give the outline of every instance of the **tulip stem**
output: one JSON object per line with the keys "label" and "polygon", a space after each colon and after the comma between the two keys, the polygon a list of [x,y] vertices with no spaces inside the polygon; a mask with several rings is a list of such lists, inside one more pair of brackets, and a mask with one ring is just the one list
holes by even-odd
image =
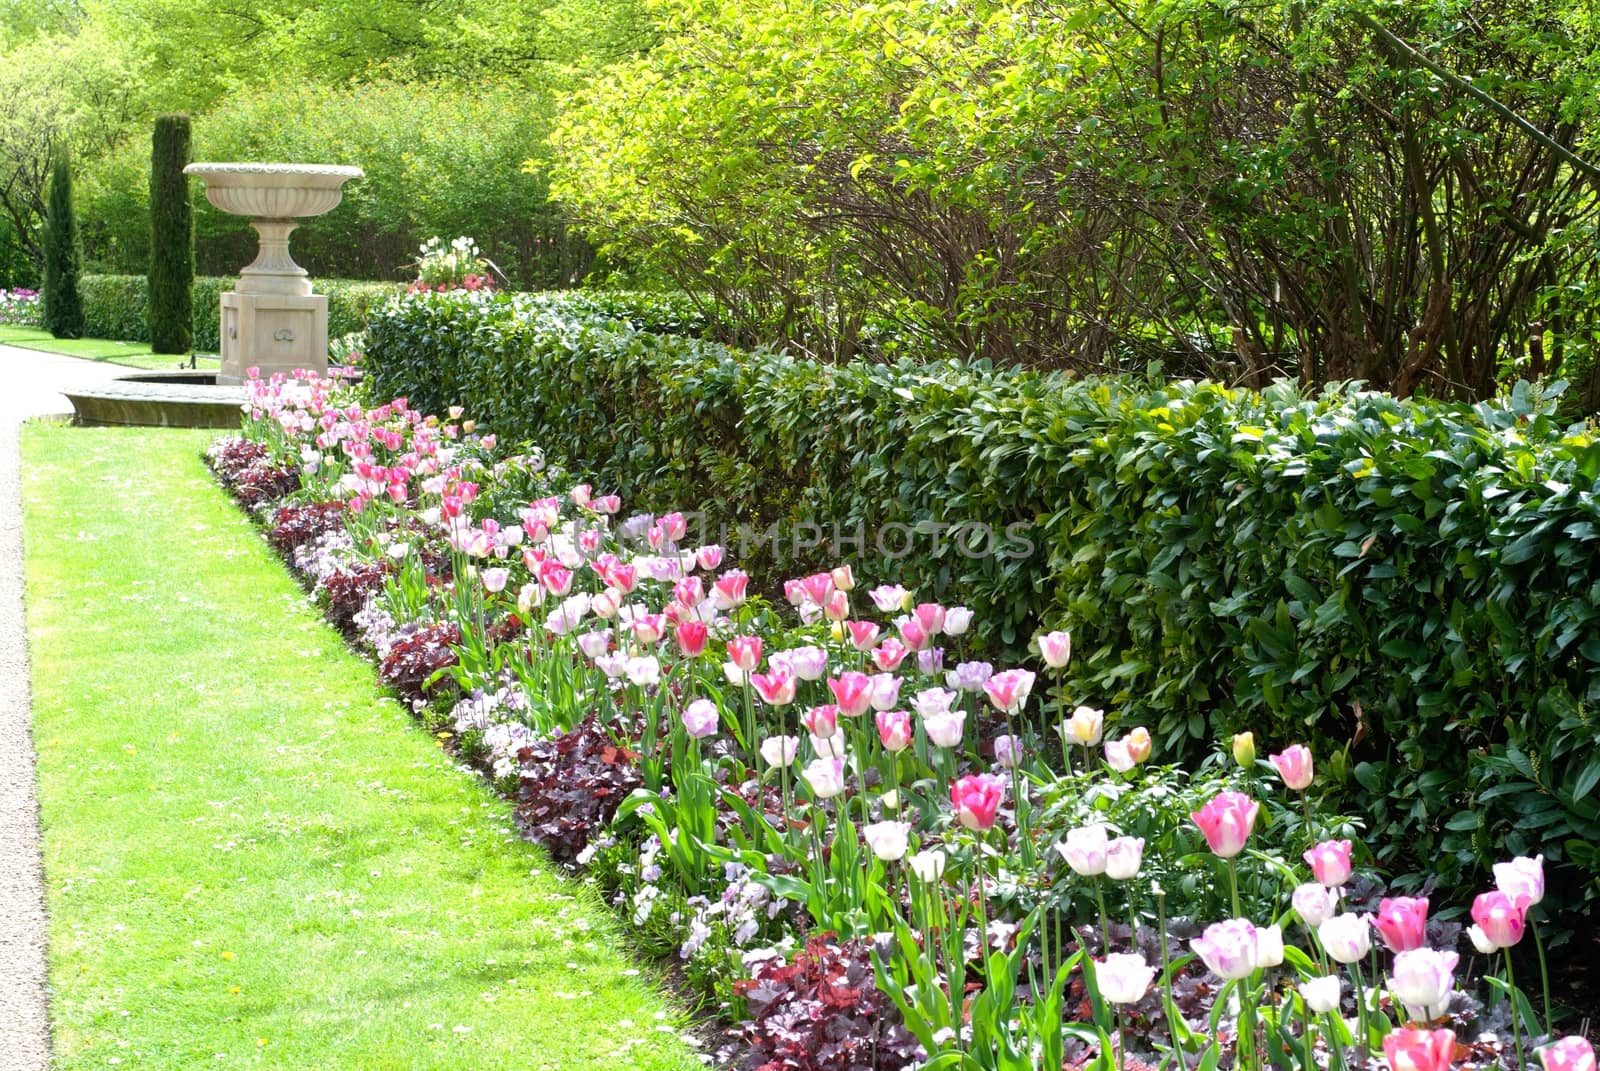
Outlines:
{"label": "tulip stem", "polygon": [[1309,800],[1306,792],[1302,789],[1300,796],[1308,842],[1308,846],[1314,847],[1317,842]]}
{"label": "tulip stem", "polygon": [[1236,856],[1230,856],[1227,860],[1230,883],[1232,908],[1234,918],[1243,918],[1238,881]]}
{"label": "tulip stem", "polygon": [[1107,911],[1103,894],[1103,877],[1096,875],[1094,885],[1099,912],[1102,939],[1103,943],[1102,956],[1108,955],[1111,951],[1111,942],[1109,934],[1109,925]]}
{"label": "tulip stem", "polygon": [[1357,1039],[1357,1050],[1358,1060],[1365,1065],[1369,1039],[1366,1000],[1366,991],[1358,958],[1349,964],[1354,984],[1354,989],[1358,1018],[1359,1037]]}
{"label": "tulip stem", "polygon": [[1545,952],[1537,923],[1530,916],[1529,925],[1532,930],[1541,972],[1542,994],[1545,1022],[1545,1032],[1547,1036],[1554,1037],[1550,984]]}
{"label": "tulip stem", "polygon": [[1509,1006],[1514,1042],[1514,1065],[1522,1065],[1522,1051],[1521,1028],[1518,1012],[1517,996],[1518,992],[1515,983],[1510,947],[1503,948],[1506,967],[1506,978]]}
{"label": "tulip stem", "polygon": [[1157,887],[1155,894],[1157,909],[1162,968],[1166,991],[1164,995],[1163,1008],[1167,1021],[1171,1050],[1177,1058],[1179,1071],[1189,1071],[1179,1042],[1175,1019],[1176,1011],[1174,999],[1172,995],[1172,980],[1167,925],[1165,910],[1165,891]]}
{"label": "tulip stem", "polygon": [[1346,1071],[1347,1066],[1342,1045],[1339,1041],[1335,1025],[1335,1014],[1331,1012],[1324,1016],[1331,1062],[1336,1061],[1337,1071]]}

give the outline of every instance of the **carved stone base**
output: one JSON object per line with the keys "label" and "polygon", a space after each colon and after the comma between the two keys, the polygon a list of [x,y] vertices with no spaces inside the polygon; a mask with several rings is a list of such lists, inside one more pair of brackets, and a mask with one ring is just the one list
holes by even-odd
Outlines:
{"label": "carved stone base", "polygon": [[247,369],[256,367],[262,380],[280,372],[288,375],[303,368],[324,375],[327,370],[328,303],[325,295],[258,294],[231,292],[221,294],[221,365],[216,379],[219,384],[243,383]]}

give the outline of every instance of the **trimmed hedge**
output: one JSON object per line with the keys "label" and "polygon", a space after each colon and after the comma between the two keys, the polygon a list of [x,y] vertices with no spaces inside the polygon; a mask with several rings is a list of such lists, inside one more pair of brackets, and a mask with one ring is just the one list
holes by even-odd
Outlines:
{"label": "trimmed hedge", "polygon": [[[148,278],[141,275],[85,275],[79,285],[84,309],[85,333],[88,337],[148,342]],[[405,290],[400,284],[325,279],[313,281],[314,291],[329,296],[329,340],[363,329],[370,310],[384,300]],[[219,352],[220,295],[237,285],[234,277],[197,276],[193,285],[194,350],[213,353]]]}
{"label": "trimmed hedge", "polygon": [[[530,439],[643,508],[694,508],[757,525],[867,526],[867,553],[850,555],[871,582],[899,581],[977,609],[981,647],[1015,658],[1040,626],[1071,625],[1076,649],[1060,699],[1111,706],[1124,724],[1148,724],[1171,756],[1195,755],[1215,737],[1249,727],[1267,747],[1310,738],[1327,777],[1366,809],[1375,844],[1394,846],[1384,862],[1456,879],[1507,851],[1566,861],[1554,897],[1600,901],[1600,738],[1592,708],[1600,696],[1600,438],[1551,417],[1552,399],[1522,386],[1506,401],[1469,407],[1409,402],[1346,388],[1308,397],[1286,384],[1259,393],[1208,384],[1086,380],[960,363],[835,366],[638,329],[615,301],[600,317],[578,314],[571,296],[413,295],[385,306],[370,319],[365,369],[375,397],[405,394],[426,411],[458,404],[505,436]],[[1023,524],[1032,553],[971,558],[927,530],[935,523]],[[831,553],[762,542],[761,555],[783,577],[831,560]],[[892,523],[921,527],[915,555],[894,559],[873,551],[873,533]]]}

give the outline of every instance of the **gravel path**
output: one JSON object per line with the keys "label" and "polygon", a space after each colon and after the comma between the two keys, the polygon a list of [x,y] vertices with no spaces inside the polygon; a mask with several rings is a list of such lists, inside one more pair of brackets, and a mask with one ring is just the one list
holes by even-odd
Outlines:
{"label": "gravel path", "polygon": [[71,412],[71,405],[59,392],[63,388],[102,382],[127,370],[113,366],[0,345],[0,486],[0,1071],[42,1071],[50,1065],[44,902],[24,610],[20,487],[19,430],[22,421],[32,416]]}

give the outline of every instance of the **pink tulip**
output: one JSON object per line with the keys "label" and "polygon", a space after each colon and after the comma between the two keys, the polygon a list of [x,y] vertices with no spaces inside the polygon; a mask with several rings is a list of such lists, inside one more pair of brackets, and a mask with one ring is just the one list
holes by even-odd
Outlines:
{"label": "pink tulip", "polygon": [[872,590],[869,595],[880,612],[887,614],[900,609],[909,604],[909,592],[901,585],[883,585]]}
{"label": "pink tulip", "polygon": [[1022,669],[1013,669],[996,674],[984,683],[983,687],[992,704],[1003,713],[1017,713],[1026,702],[1035,680],[1035,673]]}
{"label": "pink tulip", "polygon": [[756,636],[738,636],[729,640],[727,645],[729,658],[733,664],[746,673],[752,672],[760,665],[763,647],[761,638]]}
{"label": "pink tulip", "polygon": [[1156,973],[1155,969],[1147,964],[1141,955],[1130,953],[1112,953],[1096,963],[1095,974],[1100,994],[1106,1001],[1114,1005],[1133,1004],[1142,999],[1148,991]]}
{"label": "pink tulip", "polygon": [[960,710],[946,710],[948,711],[930,713],[923,716],[923,726],[930,742],[939,747],[955,747],[961,743],[964,729],[965,712]]}
{"label": "pink tulip", "polygon": [[678,623],[674,630],[675,638],[684,657],[694,658],[699,657],[704,651],[707,645],[709,634],[709,628],[705,623],[697,620],[686,620]]}
{"label": "pink tulip", "polygon": [[1352,871],[1351,857],[1352,845],[1349,840],[1330,840],[1322,842],[1303,853],[1303,857],[1312,870],[1317,882],[1329,888],[1335,888],[1343,885],[1349,878]]}
{"label": "pink tulip", "polygon": [[1426,931],[1429,902],[1427,898],[1396,897],[1381,899],[1378,913],[1373,919],[1373,924],[1390,950],[1398,953],[1421,948],[1426,944]]}
{"label": "pink tulip", "polygon": [[1060,630],[1041,635],[1038,640],[1042,656],[1047,666],[1054,669],[1064,668],[1070,658],[1071,641],[1069,631]]}
{"label": "pink tulip", "polygon": [[1229,858],[1237,856],[1243,849],[1249,837],[1260,806],[1241,792],[1223,791],[1191,816],[1204,835],[1211,850],[1220,857]]}
{"label": "pink tulip", "polygon": [[909,745],[914,732],[913,723],[910,713],[904,710],[879,711],[875,718],[881,742],[886,750],[897,753],[906,749]]}
{"label": "pink tulip", "polygon": [[848,593],[841,590],[835,590],[822,605],[824,616],[830,621],[841,622],[849,617],[850,611]]}
{"label": "pink tulip", "polygon": [[713,597],[719,609],[729,610],[739,605],[745,600],[747,594],[748,576],[741,571],[731,570],[720,575],[713,584]]}
{"label": "pink tulip", "polygon": [[700,569],[709,572],[715,570],[721,563],[723,559],[723,548],[718,545],[709,545],[698,548],[695,552],[696,562]]}
{"label": "pink tulip", "polygon": [[486,591],[493,594],[503,591],[509,579],[509,570],[505,568],[493,567],[484,569],[481,574],[481,580]]}
{"label": "pink tulip", "polygon": [[1383,1037],[1383,1048],[1392,1071],[1450,1071],[1455,1045],[1455,1035],[1450,1029],[1426,1030],[1405,1028],[1394,1031]]}
{"label": "pink tulip", "polygon": [[872,679],[865,674],[853,671],[843,672],[838,678],[829,678],[827,683],[837,702],[840,714],[850,717],[858,717],[865,713],[870,705],[873,685]]}
{"label": "pink tulip", "polygon": [[827,653],[824,649],[814,646],[803,646],[784,652],[797,677],[805,681],[814,681],[822,678],[827,669]]}
{"label": "pink tulip", "polygon": [[931,644],[932,638],[928,632],[915,618],[906,617],[896,622],[901,639],[908,647],[914,651],[924,650]]}
{"label": "pink tulip", "polygon": [[1498,890],[1510,897],[1526,897],[1529,906],[1539,904],[1544,897],[1545,881],[1543,870],[1543,855],[1533,857],[1517,857],[1509,862],[1494,864],[1493,871]]}
{"label": "pink tulip", "polygon": [[947,612],[945,607],[936,603],[923,603],[917,605],[913,612],[914,618],[930,637],[935,636],[943,631]]}
{"label": "pink tulip", "polygon": [[774,665],[769,673],[753,673],[750,678],[751,683],[764,702],[773,706],[784,706],[794,701],[796,695],[798,680],[792,670],[786,666]]}
{"label": "pink tulip", "polygon": [[564,596],[570,591],[573,579],[573,573],[553,560],[548,560],[540,564],[539,578],[551,595]]}
{"label": "pink tulip", "polygon": [[822,704],[809,709],[801,717],[802,724],[813,736],[824,740],[833,736],[837,731],[838,707],[833,704]]}
{"label": "pink tulip", "polygon": [[1302,745],[1292,745],[1279,754],[1269,756],[1271,762],[1288,788],[1295,791],[1304,791],[1313,781],[1313,757],[1310,749]]}
{"label": "pink tulip", "polygon": [[673,512],[661,517],[660,522],[669,541],[676,542],[684,538],[687,531],[687,520],[681,512]]}
{"label": "pink tulip", "polygon": [[901,678],[889,673],[881,673],[871,677],[871,688],[869,703],[874,711],[883,711],[893,708],[898,702],[900,688],[902,683]]}
{"label": "pink tulip", "polygon": [[834,589],[832,574],[823,572],[811,575],[799,581],[807,599],[818,606],[823,606]]}
{"label": "pink tulip", "polygon": [[897,670],[904,658],[912,652],[892,636],[885,638],[882,642],[872,653],[873,664],[881,671],[890,672]]}
{"label": "pink tulip", "polygon": [[852,645],[858,650],[864,652],[872,650],[876,644],[880,630],[880,626],[873,622],[852,620],[846,623]]}
{"label": "pink tulip", "polygon": [[1404,1006],[1412,1019],[1423,1022],[1429,1022],[1445,1014],[1454,988],[1453,972],[1459,960],[1457,953],[1419,947],[1397,953],[1389,983],[1391,994]]}
{"label": "pink tulip", "polygon": [[1114,771],[1119,773],[1131,771],[1136,764],[1131,753],[1126,740],[1109,740],[1104,743],[1105,762]]}
{"label": "pink tulip", "polygon": [[621,507],[621,497],[615,494],[603,495],[592,500],[591,507],[597,512],[610,515],[617,513]]}
{"label": "pink tulip", "polygon": [[1545,1046],[1537,1052],[1546,1071],[1596,1071],[1596,1056],[1594,1048],[1588,1040],[1579,1036],[1567,1036]]}
{"label": "pink tulip", "polygon": [[673,586],[674,599],[688,609],[692,609],[705,599],[704,584],[699,576],[687,576],[677,581]]}
{"label": "pink tulip", "polygon": [[848,592],[854,589],[855,581],[851,567],[846,564],[834,568],[830,573],[830,578],[835,588],[840,591]]}
{"label": "pink tulip", "polygon": [[1228,980],[1242,979],[1250,976],[1257,968],[1258,950],[1258,929],[1247,919],[1232,919],[1207,926],[1202,936],[1190,939],[1191,946],[1210,970],[1219,977]]}
{"label": "pink tulip", "polygon": [[785,598],[790,604],[797,607],[806,601],[806,597],[803,583],[797,579],[785,580],[783,587]]}
{"label": "pink tulip", "polygon": [[655,644],[661,639],[665,632],[666,624],[664,615],[658,614],[636,614],[631,621],[632,631],[637,642],[646,646]]}
{"label": "pink tulip", "polygon": [[1476,897],[1471,908],[1471,915],[1475,923],[1488,942],[1497,948],[1508,948],[1518,943],[1523,935],[1525,924],[1525,915],[1529,902],[1526,896],[1511,897],[1500,891],[1482,893]]}
{"label": "pink tulip", "polygon": [[610,574],[606,579],[608,585],[617,589],[624,594],[631,594],[635,589],[637,582],[637,567],[632,565],[618,565],[610,570]]}
{"label": "pink tulip", "polygon": [[708,699],[700,698],[689,703],[682,713],[682,721],[689,736],[696,739],[700,739],[713,735],[717,730],[719,722],[719,712],[715,703]]}
{"label": "pink tulip", "polygon": [[1002,778],[987,774],[965,776],[952,784],[951,796],[958,820],[966,829],[980,832],[989,830],[995,825],[998,808],[1004,794],[1005,782]]}

